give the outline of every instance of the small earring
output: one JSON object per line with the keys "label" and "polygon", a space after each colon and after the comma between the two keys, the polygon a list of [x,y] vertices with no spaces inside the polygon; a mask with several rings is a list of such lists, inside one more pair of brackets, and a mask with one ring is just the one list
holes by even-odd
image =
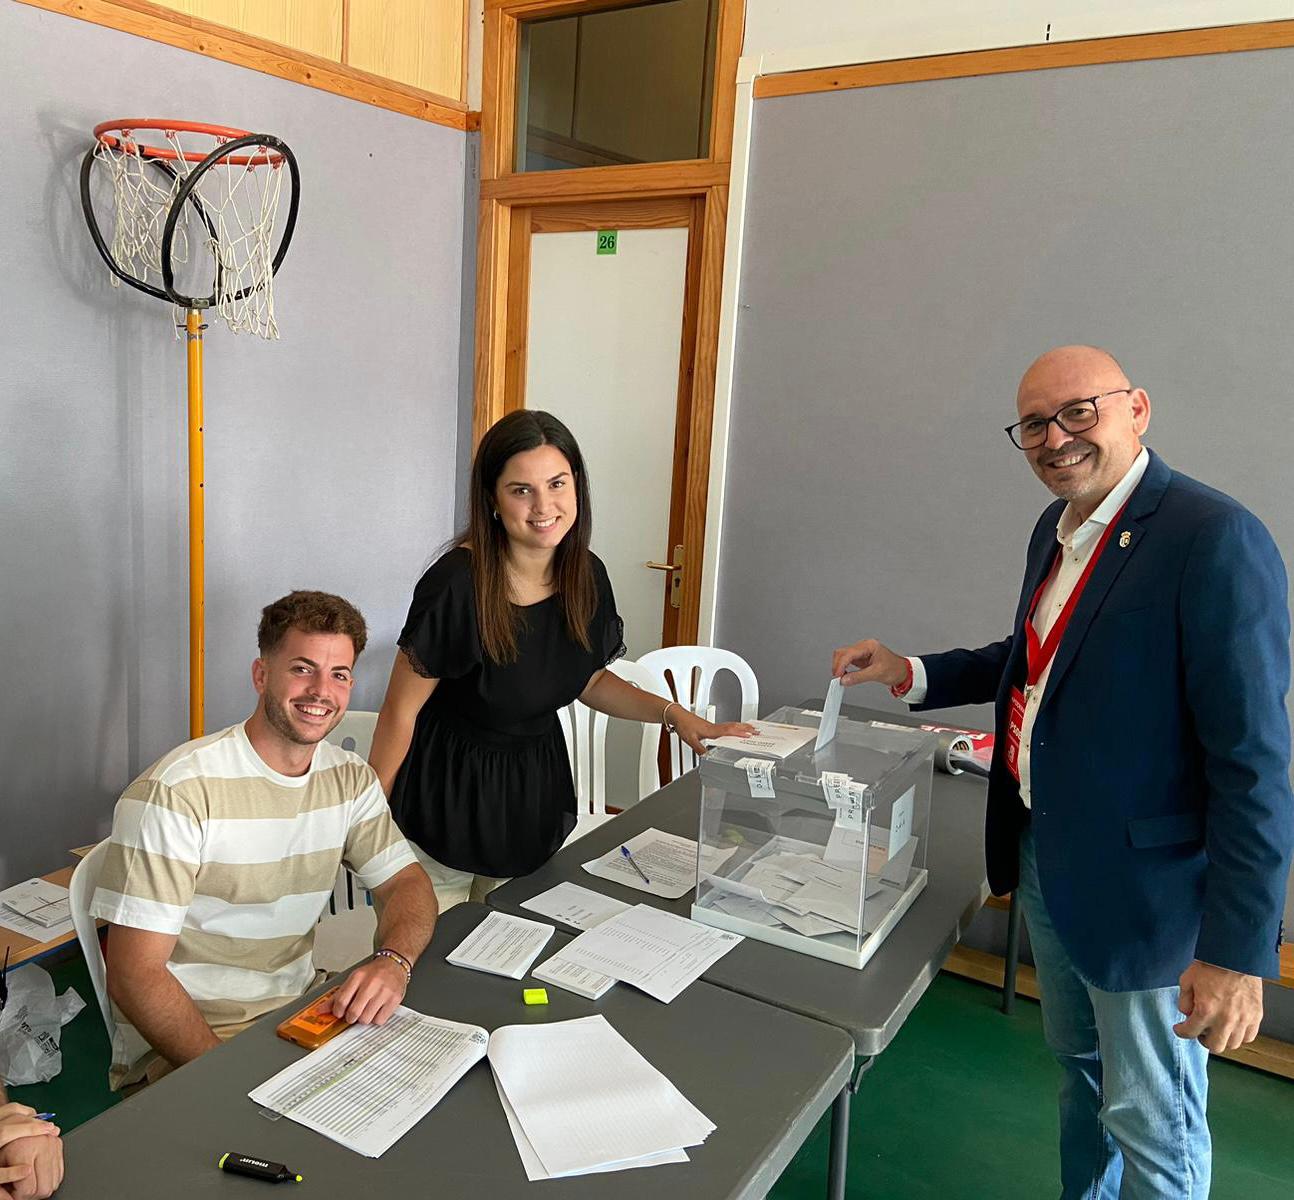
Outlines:
{"label": "small earring", "polygon": [[497,521],[499,518],[499,513],[497,509],[493,511],[493,519]]}

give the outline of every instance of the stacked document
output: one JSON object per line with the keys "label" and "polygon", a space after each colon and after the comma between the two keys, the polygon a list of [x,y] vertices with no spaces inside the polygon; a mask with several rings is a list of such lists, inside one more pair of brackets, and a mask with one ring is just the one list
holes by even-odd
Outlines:
{"label": "stacked document", "polygon": [[0,926],[39,942],[51,941],[72,931],[68,888],[35,878],[0,891]]}
{"label": "stacked document", "polygon": [[554,932],[553,926],[495,911],[489,914],[447,957],[446,961],[454,965],[519,980],[523,977]]}
{"label": "stacked document", "polygon": [[378,1157],[426,1115],[470,1068],[488,1054],[500,1098],[529,1180],[686,1161],[685,1148],[701,1144],[716,1127],[601,1016],[541,1025],[503,1027],[490,1036],[483,1028],[427,1016],[401,1006],[384,1026],[354,1025],[249,1093],[250,1099],[367,1157]]}
{"label": "stacked document", "polygon": [[590,1000],[598,1000],[615,985],[616,980],[612,977],[590,969],[568,959],[560,952],[533,969],[532,974],[534,978]]}
{"label": "stacked document", "polygon": [[603,922],[572,941],[561,950],[560,959],[631,985],[668,1004],[727,952],[744,939],[739,935],[707,926],[686,918],[641,904]]}
{"label": "stacked document", "polygon": [[434,1107],[466,1071],[486,1054],[488,1034],[478,1027],[427,1016],[401,1006],[384,1026],[354,1025],[249,1093],[250,1099],[367,1157],[379,1157]]}
{"label": "stacked document", "polygon": [[[626,857],[618,845],[600,858],[583,864],[583,869],[591,874],[661,898],[678,899],[690,892],[696,883],[698,867],[698,843],[688,838],[649,828],[623,844],[633,858]],[[706,846],[700,852],[700,867],[703,872],[716,871],[736,850]]]}
{"label": "stacked document", "polygon": [[502,1104],[529,1180],[539,1180],[687,1161],[685,1148],[701,1144],[716,1127],[600,1015],[577,1020],[497,1029],[489,1040],[488,1054]]}

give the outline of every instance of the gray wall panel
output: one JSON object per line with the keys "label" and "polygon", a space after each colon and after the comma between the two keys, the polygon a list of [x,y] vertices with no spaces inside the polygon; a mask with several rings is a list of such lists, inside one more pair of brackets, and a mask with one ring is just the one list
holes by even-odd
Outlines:
{"label": "gray wall panel", "polygon": [[[717,622],[718,642],[748,657],[759,675],[764,708],[822,690],[833,646],[871,634],[908,653],[993,641],[1008,633],[1029,531],[1050,497],[1000,430],[1013,418],[1015,386],[1028,361],[1052,344],[1083,340],[1109,346],[1155,402],[1149,441],[1170,464],[1240,498],[1267,522],[1288,560],[1294,559],[1294,511],[1287,483],[1294,449],[1294,342],[1289,333],[1294,239],[1288,199],[1294,192],[1294,99],[1288,86],[1294,51],[1282,50],[901,85],[759,101],[755,110]],[[991,720],[987,708],[957,714],[965,720]],[[871,688],[859,702],[893,704]]]}
{"label": "gray wall panel", "polygon": [[261,605],[294,586],[339,590],[359,605],[371,623],[371,648],[360,663],[354,705],[377,708],[413,582],[436,545],[450,535],[456,485],[465,195],[464,134],[20,4],[0,4],[0,87],[8,120],[1,200],[0,438],[0,649],[10,681],[0,705],[0,883],[63,864],[67,848],[105,832],[116,794],[135,773],[187,736],[185,361],[164,304],[110,285],[84,226],[75,189],[79,160],[97,121],[142,113],[183,116],[271,131],[288,140],[302,164],[303,194],[298,232],[276,283],[281,342],[236,337],[214,322],[206,341],[208,729],[231,723],[249,713],[256,623]]}

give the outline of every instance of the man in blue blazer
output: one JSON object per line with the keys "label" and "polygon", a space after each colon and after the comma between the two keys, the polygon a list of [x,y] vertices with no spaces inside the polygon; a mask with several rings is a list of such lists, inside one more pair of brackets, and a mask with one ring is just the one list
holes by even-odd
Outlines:
{"label": "man in blue blazer", "polygon": [[1262,523],[1233,499],[1175,471],[1142,445],[1151,403],[1108,353],[1089,346],[1049,350],[1028,369],[1018,389],[1018,422],[1006,430],[1056,500],[1034,526],[1010,636],[990,646],[905,658],[870,638],[834,652],[833,671],[846,684],[881,681],[918,710],[994,701],[997,733],[988,796],[986,849],[989,883],[997,895],[1016,890],[1022,903],[1040,982],[1045,1035],[1061,1066],[1062,1197],[1195,1200],[1208,1194],[1212,1155],[1205,1116],[1207,1050],[1233,1049],[1256,1037],[1262,1014],[1262,977],[1277,975],[1283,899],[1294,839],[1294,805],[1289,782],[1290,730],[1285,705],[1290,673],[1287,581],[1280,554]]}

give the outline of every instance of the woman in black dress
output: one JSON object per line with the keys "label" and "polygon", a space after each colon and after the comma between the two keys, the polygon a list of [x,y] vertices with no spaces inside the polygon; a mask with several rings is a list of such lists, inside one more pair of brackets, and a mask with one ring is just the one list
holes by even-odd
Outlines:
{"label": "woman in black dress", "polygon": [[576,699],[611,716],[666,724],[699,753],[704,739],[752,731],[744,724],[715,725],[668,700],[637,689],[604,668],[625,653],[622,625],[603,563],[589,550],[591,518],[588,480],[579,448],[564,424],[545,412],[521,409],[499,420],[480,441],[471,472],[468,529],[417,583],[369,755],[403,831],[415,847],[436,886],[442,909],[467,898],[479,899],[501,880],[533,871],[557,850],[576,824],[576,798],[557,711]]}

